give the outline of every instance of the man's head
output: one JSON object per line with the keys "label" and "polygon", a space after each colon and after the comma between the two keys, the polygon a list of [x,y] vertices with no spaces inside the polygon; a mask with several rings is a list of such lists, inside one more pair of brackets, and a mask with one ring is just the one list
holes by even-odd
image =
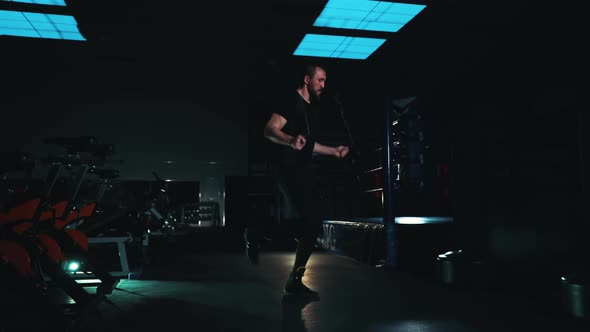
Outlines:
{"label": "man's head", "polygon": [[325,82],[327,78],[326,70],[320,65],[316,64],[310,64],[305,67],[305,72],[303,77],[302,86],[308,91],[310,98],[319,99],[325,87]]}

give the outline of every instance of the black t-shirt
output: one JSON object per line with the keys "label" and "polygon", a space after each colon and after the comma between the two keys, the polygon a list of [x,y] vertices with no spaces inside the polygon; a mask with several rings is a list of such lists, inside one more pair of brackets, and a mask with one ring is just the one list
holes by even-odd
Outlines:
{"label": "black t-shirt", "polygon": [[295,89],[282,100],[275,103],[271,112],[278,114],[285,118],[287,122],[283,128],[282,131],[291,136],[302,135],[306,137],[306,144],[302,150],[298,151],[289,146],[275,144],[273,163],[281,168],[311,168],[313,147],[317,136],[319,132],[318,110],[316,104],[312,103],[307,103],[299,94]]}

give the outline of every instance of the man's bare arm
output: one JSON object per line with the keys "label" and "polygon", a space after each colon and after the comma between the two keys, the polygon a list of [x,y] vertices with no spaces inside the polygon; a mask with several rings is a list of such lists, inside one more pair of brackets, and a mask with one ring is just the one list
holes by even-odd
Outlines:
{"label": "man's bare arm", "polygon": [[[288,121],[285,118],[279,114],[273,113],[264,128],[264,137],[265,137],[275,143],[291,147],[297,150],[301,150],[305,146],[306,142],[305,137],[301,135],[293,136],[287,134],[282,131],[282,129]],[[339,158],[343,158],[348,152],[348,147],[338,146],[340,147],[333,147],[321,144],[322,143],[315,142],[313,148],[313,152],[318,154],[332,156]]]}
{"label": "man's bare arm", "polygon": [[275,143],[283,145],[289,146],[297,150],[301,150],[305,145],[306,141],[304,136],[300,135],[294,136],[289,135],[283,132],[282,129],[288,121],[284,117],[278,114],[273,113],[264,128],[264,137],[265,137]]}
{"label": "man's bare arm", "polygon": [[324,155],[333,156],[340,159],[344,158],[348,153],[350,149],[346,146],[341,146],[333,147],[324,145],[320,143],[316,142],[314,146],[313,152],[316,153]]}

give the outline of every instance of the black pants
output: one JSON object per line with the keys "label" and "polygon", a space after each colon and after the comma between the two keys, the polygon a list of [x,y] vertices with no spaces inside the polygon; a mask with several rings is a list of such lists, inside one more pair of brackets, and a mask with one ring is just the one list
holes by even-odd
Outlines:
{"label": "black pants", "polygon": [[281,212],[280,216],[281,222],[291,225],[295,237],[299,243],[307,248],[313,248],[319,235],[322,230],[322,226],[324,214],[324,205],[321,193],[312,172],[308,169],[285,168],[274,171],[274,176],[280,196],[281,202],[280,206]]}

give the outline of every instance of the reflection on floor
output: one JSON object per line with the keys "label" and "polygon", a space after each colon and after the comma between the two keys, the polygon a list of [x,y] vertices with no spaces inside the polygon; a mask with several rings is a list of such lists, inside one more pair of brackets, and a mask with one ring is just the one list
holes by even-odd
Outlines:
{"label": "reflection on floor", "polygon": [[438,283],[433,276],[366,265],[350,258],[319,251],[312,256],[304,280],[307,285],[320,292],[320,301],[311,301],[283,294],[282,287],[291,267],[293,255],[289,247],[262,251],[260,265],[252,265],[244,255],[240,236],[235,234],[216,235],[191,236],[173,241],[154,241],[152,248],[153,262],[145,266],[138,280],[122,279],[116,290],[108,298],[112,303],[101,302],[95,311],[80,319],[75,331],[177,331],[336,332],[387,332],[540,331],[589,331],[587,322],[572,318],[545,304],[523,296],[505,293],[451,289]]}

